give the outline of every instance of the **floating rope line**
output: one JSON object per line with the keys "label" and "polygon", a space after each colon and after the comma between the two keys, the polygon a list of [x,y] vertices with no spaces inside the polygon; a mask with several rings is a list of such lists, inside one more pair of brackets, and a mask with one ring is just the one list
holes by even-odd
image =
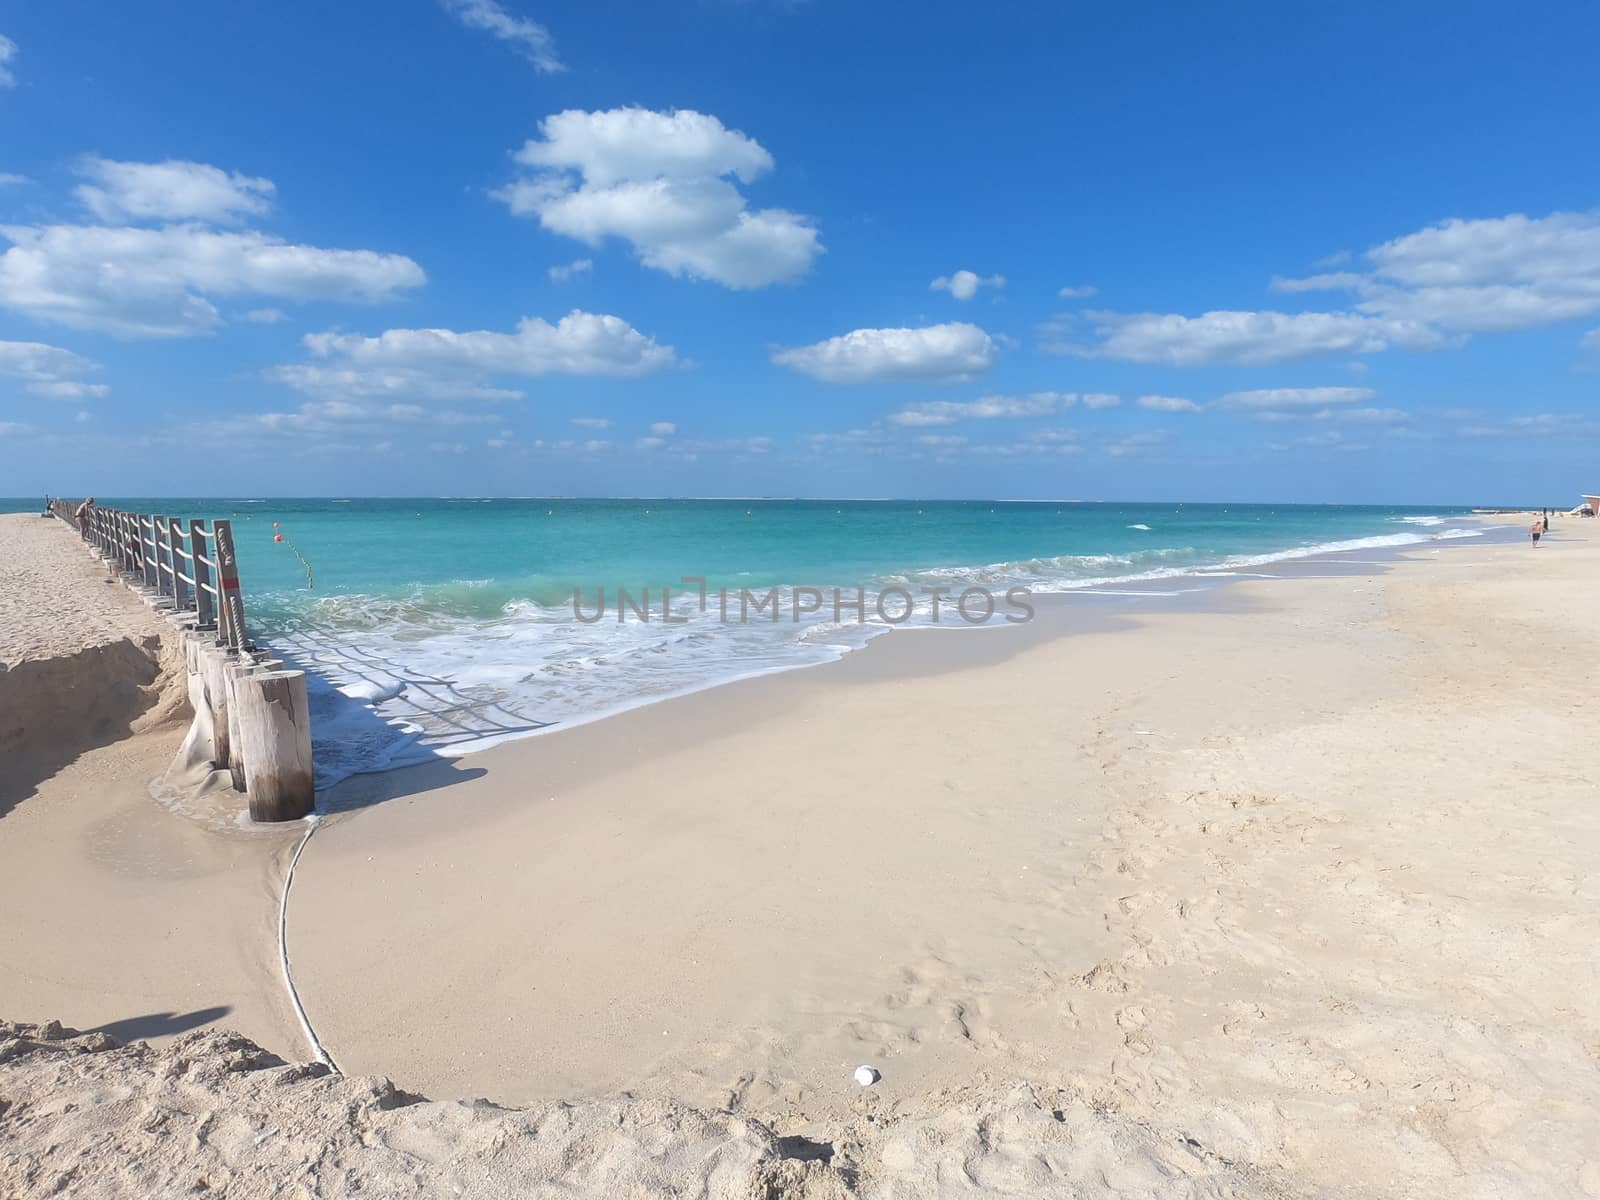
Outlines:
{"label": "floating rope line", "polygon": [[[286,545],[297,558],[305,571],[308,590],[314,590],[314,580],[311,566],[297,547],[280,532],[275,532],[273,541]],[[277,531],[280,527],[278,522],[273,522],[273,529]]]}

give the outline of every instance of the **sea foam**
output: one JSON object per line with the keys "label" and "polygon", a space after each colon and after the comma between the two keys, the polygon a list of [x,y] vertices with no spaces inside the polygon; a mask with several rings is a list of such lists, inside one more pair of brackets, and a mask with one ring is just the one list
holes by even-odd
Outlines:
{"label": "sea foam", "polygon": [[[868,582],[865,620],[833,613],[830,595],[816,614],[792,623],[794,591],[776,588],[783,619],[720,623],[714,596],[702,614],[696,594],[674,593],[673,612],[684,624],[662,624],[657,595],[651,621],[615,620],[614,600],[604,621],[576,621],[571,605],[511,599],[486,617],[440,610],[438,591],[382,599],[351,595],[311,598],[270,637],[273,651],[311,670],[317,786],[325,788],[352,774],[393,769],[566,727],[727,682],[835,661],[895,627],[933,627],[931,605],[921,588],[947,588],[940,628],[971,628],[950,611],[961,589],[986,587],[999,601],[1008,587],[1024,587],[1039,595],[1093,590],[1128,596],[1152,596],[1213,586],[1219,577],[1265,575],[1250,568],[1316,555],[1398,547],[1479,536],[1476,528],[1417,528],[1391,534],[1325,541],[1254,554],[1216,555],[1186,546],[1158,547],[1117,554],[1069,555],[903,572]],[[908,620],[897,626],[876,613],[876,592],[899,587],[919,598]],[[466,578],[446,587],[445,594],[480,593],[488,581]],[[1189,588],[1139,586],[1186,577],[1195,580]],[[1002,604],[989,625],[1004,626]]]}

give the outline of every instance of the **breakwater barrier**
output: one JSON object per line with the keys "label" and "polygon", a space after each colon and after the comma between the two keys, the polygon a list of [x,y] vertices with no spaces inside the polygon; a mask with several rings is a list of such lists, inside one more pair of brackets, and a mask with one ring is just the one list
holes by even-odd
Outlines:
{"label": "breakwater barrier", "polygon": [[49,501],[49,511],[79,533],[89,549],[143,601],[175,627],[183,654],[194,718],[179,757],[228,772],[234,789],[246,795],[250,819],[265,822],[296,820],[312,812],[315,801],[306,672],[285,667],[250,640],[230,521],[133,512],[60,498]]}

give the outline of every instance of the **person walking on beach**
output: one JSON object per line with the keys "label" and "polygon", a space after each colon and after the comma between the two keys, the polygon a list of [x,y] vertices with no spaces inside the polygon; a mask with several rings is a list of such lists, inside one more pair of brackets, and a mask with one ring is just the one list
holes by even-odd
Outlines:
{"label": "person walking on beach", "polygon": [[91,495],[76,509],[75,516],[82,537],[87,539],[89,532],[90,515],[94,505],[94,499]]}
{"label": "person walking on beach", "polygon": [[1531,540],[1534,548],[1538,547],[1543,530],[1544,522],[1537,518],[1530,527]]}

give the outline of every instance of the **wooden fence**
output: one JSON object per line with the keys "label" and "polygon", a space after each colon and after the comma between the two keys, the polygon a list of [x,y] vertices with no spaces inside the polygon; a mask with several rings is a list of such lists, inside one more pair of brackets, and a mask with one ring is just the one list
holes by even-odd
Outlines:
{"label": "wooden fence", "polygon": [[[194,628],[203,631],[215,630],[218,644],[236,652],[253,649],[247,630],[230,522],[226,520],[180,520],[172,517],[91,506],[85,538],[111,566],[120,569],[131,584],[140,585],[156,596],[170,599],[173,612],[195,614]],[[52,498],[50,512],[77,529],[76,511],[80,502]]]}
{"label": "wooden fence", "polygon": [[76,517],[80,502],[52,498],[49,510],[83,535],[90,549],[179,629],[194,720],[178,756],[184,766],[204,765],[230,774],[234,789],[248,793],[249,815],[256,821],[294,820],[312,813],[315,801],[306,674],[258,651],[248,634],[230,522],[179,518],[91,506],[81,527]]}

